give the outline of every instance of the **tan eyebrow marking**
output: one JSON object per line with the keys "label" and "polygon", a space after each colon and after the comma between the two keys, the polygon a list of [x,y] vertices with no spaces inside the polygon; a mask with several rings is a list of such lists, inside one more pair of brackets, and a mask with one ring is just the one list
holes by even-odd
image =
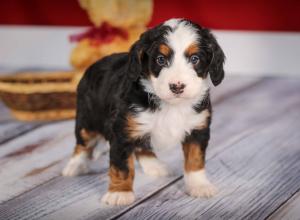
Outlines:
{"label": "tan eyebrow marking", "polygon": [[162,44],[159,46],[159,52],[165,56],[169,56],[171,54],[171,50],[170,47],[166,46],[168,45]]}
{"label": "tan eyebrow marking", "polygon": [[190,56],[198,52],[199,52],[200,49],[196,43],[192,43],[185,51],[185,54],[188,56]]}

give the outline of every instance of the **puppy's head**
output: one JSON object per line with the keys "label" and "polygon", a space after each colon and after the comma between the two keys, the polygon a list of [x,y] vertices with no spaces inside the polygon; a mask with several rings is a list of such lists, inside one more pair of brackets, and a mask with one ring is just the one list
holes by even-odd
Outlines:
{"label": "puppy's head", "polygon": [[143,33],[140,38],[132,47],[129,53],[129,63],[128,70],[129,76],[135,79],[139,79],[144,86],[146,91],[153,93],[159,97],[160,99],[169,103],[177,103],[187,99],[194,99],[199,97],[207,91],[208,87],[206,79],[209,74],[213,84],[216,86],[221,83],[224,77],[224,73],[223,66],[225,57],[223,52],[213,35],[209,31],[190,21],[182,19],[171,19],[162,24]]}

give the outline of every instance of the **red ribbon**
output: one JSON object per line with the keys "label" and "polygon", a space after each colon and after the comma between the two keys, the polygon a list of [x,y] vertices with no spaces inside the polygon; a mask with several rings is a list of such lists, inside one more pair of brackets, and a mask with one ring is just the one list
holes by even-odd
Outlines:
{"label": "red ribbon", "polygon": [[113,41],[115,37],[119,36],[125,40],[129,39],[128,38],[128,34],[127,31],[121,28],[115,27],[112,26],[105,22],[99,27],[93,27],[89,28],[85,31],[82,33],[70,35],[70,41],[73,42],[78,42],[82,40],[83,39],[90,39],[92,45],[98,45],[102,43],[108,43]]}

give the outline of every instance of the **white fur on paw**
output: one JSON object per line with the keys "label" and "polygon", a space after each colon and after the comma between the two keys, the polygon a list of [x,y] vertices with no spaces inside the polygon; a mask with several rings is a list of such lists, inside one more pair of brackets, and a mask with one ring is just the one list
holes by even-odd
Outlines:
{"label": "white fur on paw", "polygon": [[130,191],[128,192],[108,192],[102,197],[101,202],[110,205],[128,205],[134,202],[135,198],[134,193]]}
{"label": "white fur on paw", "polygon": [[63,170],[62,173],[63,176],[76,176],[86,174],[90,172],[89,161],[89,160],[86,153],[80,153],[80,154],[73,156],[69,161]]}
{"label": "white fur on paw", "polygon": [[139,160],[139,162],[145,174],[152,176],[157,176],[155,177],[162,176],[166,176],[170,174],[170,170],[168,169],[167,165],[157,159],[158,158],[152,157],[141,157]]}
{"label": "white fur on paw", "polygon": [[194,171],[186,173],[185,173],[184,177],[186,186],[187,193],[191,196],[196,197],[200,197],[209,198],[213,196],[217,193],[217,188],[212,184],[210,182],[207,178],[205,174],[205,170],[204,169],[199,171]]}

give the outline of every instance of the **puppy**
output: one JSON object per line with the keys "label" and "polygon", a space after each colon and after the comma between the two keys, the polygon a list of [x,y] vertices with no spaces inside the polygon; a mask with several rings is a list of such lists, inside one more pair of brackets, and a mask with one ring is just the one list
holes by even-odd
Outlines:
{"label": "puppy", "polygon": [[214,86],[220,84],[224,77],[223,67],[225,55],[210,31],[190,21],[183,19],[171,19],[143,33],[138,41],[133,45],[128,53],[113,54],[100,60],[88,68],[78,86],[77,95],[77,109],[75,135],[77,143],[73,156],[63,171],[63,175],[72,176],[89,173],[88,160],[92,158],[93,149],[99,139],[109,141],[110,149],[110,162],[109,175],[110,179],[108,191],[102,198],[103,202],[112,205],[125,205],[134,202],[133,184],[134,174],[134,158],[137,159],[145,173],[154,176],[163,176],[168,174],[168,168],[156,157],[154,149],[182,145],[185,160],[184,165],[184,178],[187,194],[196,197],[209,197],[215,194],[216,190],[206,177],[205,170],[205,152],[210,137],[211,109],[208,80],[208,73]]}

